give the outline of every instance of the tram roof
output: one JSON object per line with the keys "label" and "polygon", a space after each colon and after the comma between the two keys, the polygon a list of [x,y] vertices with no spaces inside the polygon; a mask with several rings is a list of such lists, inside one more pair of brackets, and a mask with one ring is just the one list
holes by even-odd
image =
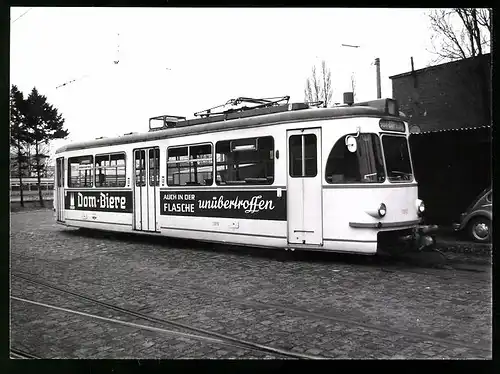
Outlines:
{"label": "tram roof", "polygon": [[228,119],[223,115],[205,119],[201,124],[199,119],[182,121],[182,125],[164,129],[142,133],[129,134],[117,137],[99,139],[68,144],[57,149],[56,153],[78,150],[135,143],[165,139],[175,137],[223,131],[244,128],[248,128],[273,125],[286,122],[323,120],[335,118],[364,117],[386,117],[404,119],[402,118],[389,115],[383,110],[376,107],[360,105],[356,105],[349,106],[342,106],[330,108],[312,108],[292,110],[276,113],[257,115],[251,117]]}

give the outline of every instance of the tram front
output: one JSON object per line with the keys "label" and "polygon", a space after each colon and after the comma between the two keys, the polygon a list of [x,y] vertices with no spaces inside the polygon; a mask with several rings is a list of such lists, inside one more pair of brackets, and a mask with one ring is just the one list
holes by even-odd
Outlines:
{"label": "tram front", "polygon": [[[383,251],[421,250],[433,247],[434,239],[431,235],[436,226],[423,225],[422,220],[425,207],[424,202],[418,198],[418,184],[414,176],[407,123],[399,115],[396,102],[390,98],[366,103],[366,111],[377,109],[379,114],[374,110],[372,115],[359,114],[343,120],[343,125],[325,131],[325,142],[332,144],[324,150],[326,158],[324,196],[325,209],[324,214],[324,226],[336,248],[347,251],[371,254]],[[381,110],[372,106],[383,105]]]}

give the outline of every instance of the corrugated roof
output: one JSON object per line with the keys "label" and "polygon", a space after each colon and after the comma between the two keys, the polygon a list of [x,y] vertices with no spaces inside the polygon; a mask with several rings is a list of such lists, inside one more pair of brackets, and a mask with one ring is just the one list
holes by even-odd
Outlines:
{"label": "corrugated roof", "polygon": [[439,132],[441,132],[462,131],[467,130],[474,130],[484,128],[490,128],[493,126],[489,125],[483,125],[485,126],[466,127],[447,129],[440,129],[424,131],[417,133],[413,133],[411,134],[418,135],[430,133]]}

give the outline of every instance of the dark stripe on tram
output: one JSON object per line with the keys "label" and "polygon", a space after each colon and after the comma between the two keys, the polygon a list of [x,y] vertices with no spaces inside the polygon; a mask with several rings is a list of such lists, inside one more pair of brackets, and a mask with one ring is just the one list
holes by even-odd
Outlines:
{"label": "dark stripe on tram", "polygon": [[285,239],[288,237],[284,236],[262,235],[255,234],[241,233],[229,232],[225,232],[210,230],[193,229],[187,228],[183,228],[167,227],[161,226],[161,229],[171,230],[188,231],[198,232],[211,233],[221,234],[238,235],[244,236],[261,237],[274,238],[281,239]]}
{"label": "dark stripe on tram", "polygon": [[77,219],[72,219],[66,218],[66,221],[74,221],[90,223],[108,224],[115,225],[128,226],[132,227],[132,224],[119,223],[115,222],[96,221],[83,220]]}
{"label": "dark stripe on tram", "polygon": [[172,191],[170,192],[177,191],[191,190],[202,191],[233,191],[238,189],[241,190],[246,190],[250,191],[255,190],[265,190],[274,191],[280,188],[282,191],[286,191],[286,186],[244,186],[240,185],[228,186],[226,185],[222,187],[210,186],[207,187],[203,186],[190,186],[183,186],[161,187],[159,190],[163,192],[168,191]]}
{"label": "dark stripe on tram", "polygon": [[346,184],[336,184],[322,185],[323,189],[345,189],[360,188],[369,189],[392,188],[414,187],[418,187],[418,184],[411,184],[405,183],[407,184],[401,184],[397,185],[393,184],[383,184],[379,185],[373,184],[352,184],[354,185]]}
{"label": "dark stripe on tram", "polygon": [[377,243],[377,241],[375,240],[359,240],[341,239],[337,239],[325,238],[322,240],[326,241],[341,242],[347,242],[364,243]]}

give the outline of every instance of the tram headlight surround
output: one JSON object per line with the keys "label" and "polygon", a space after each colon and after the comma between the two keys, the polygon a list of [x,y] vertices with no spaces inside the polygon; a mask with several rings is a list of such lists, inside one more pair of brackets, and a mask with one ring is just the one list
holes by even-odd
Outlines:
{"label": "tram headlight surround", "polygon": [[378,213],[380,217],[384,217],[386,215],[387,209],[385,204],[383,203],[381,203],[378,209]]}

